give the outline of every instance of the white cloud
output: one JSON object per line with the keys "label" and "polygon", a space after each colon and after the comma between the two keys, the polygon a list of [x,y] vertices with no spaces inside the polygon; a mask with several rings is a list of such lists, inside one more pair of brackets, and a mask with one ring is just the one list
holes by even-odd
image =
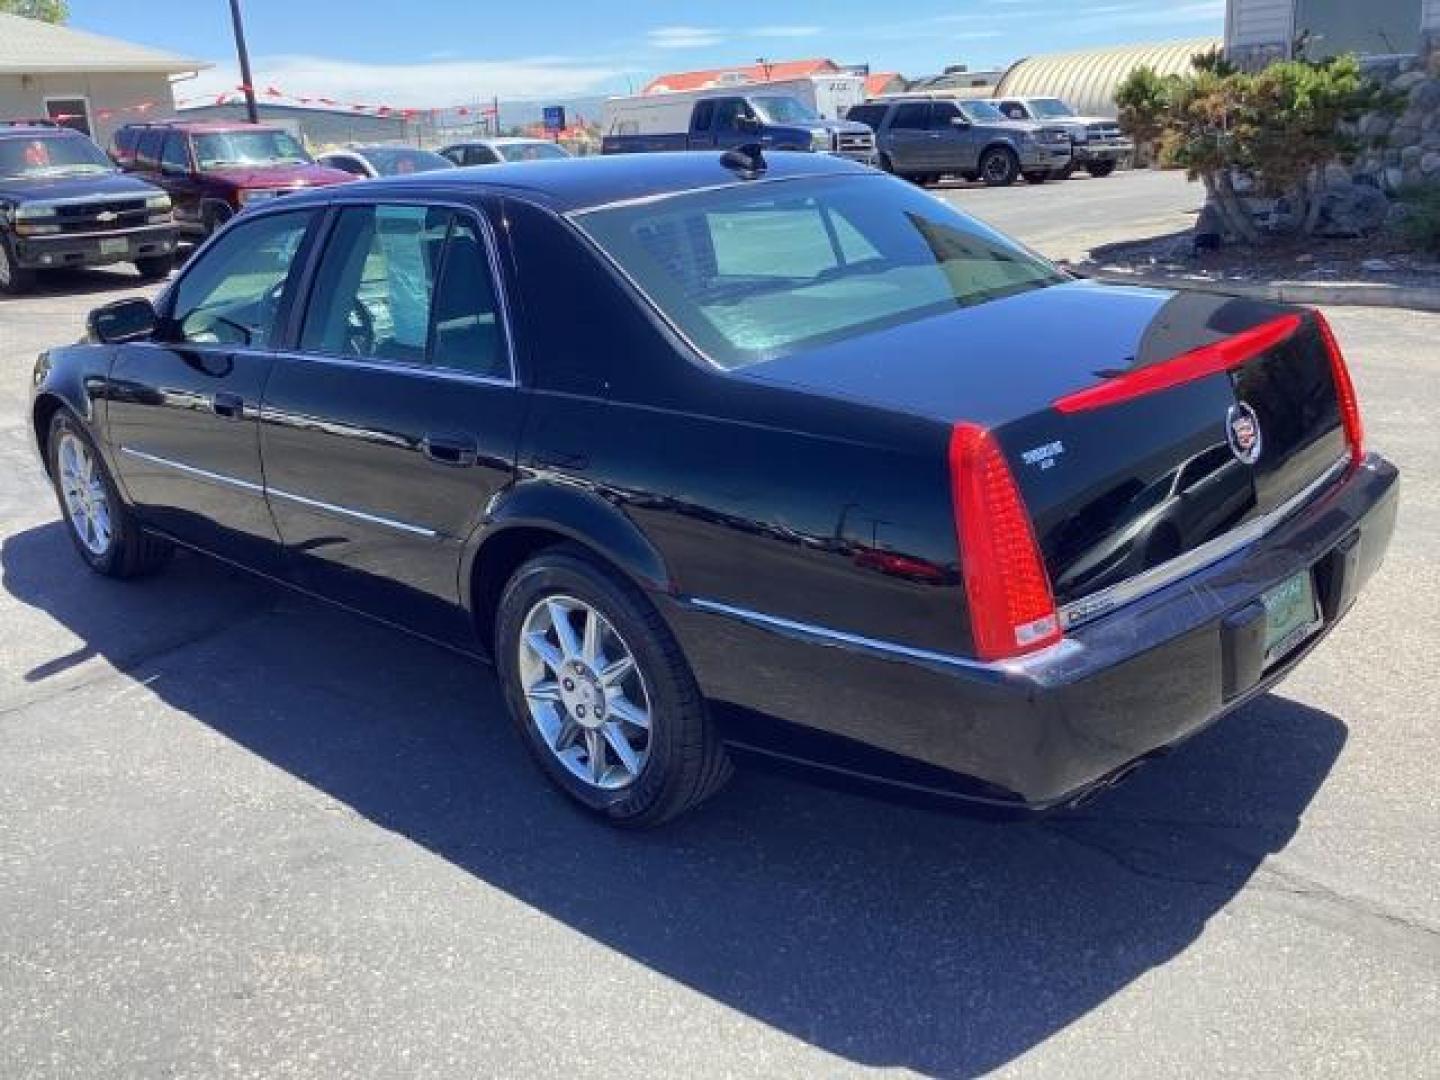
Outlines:
{"label": "white cloud", "polygon": [[711,27],[682,26],[655,27],[646,33],[646,39],[651,46],[664,49],[688,49],[709,47],[721,43],[727,39],[727,35],[724,31]]}
{"label": "white cloud", "polygon": [[[273,86],[291,97],[327,97],[338,101],[402,107],[435,107],[500,98],[531,99],[574,96],[600,91],[630,72],[625,68],[560,56],[524,58],[508,61],[453,61],[406,64],[367,64],[307,55],[257,56],[252,66],[257,93]],[[221,62],[192,80],[175,85],[178,99],[202,98],[233,90],[241,81],[234,64]]]}

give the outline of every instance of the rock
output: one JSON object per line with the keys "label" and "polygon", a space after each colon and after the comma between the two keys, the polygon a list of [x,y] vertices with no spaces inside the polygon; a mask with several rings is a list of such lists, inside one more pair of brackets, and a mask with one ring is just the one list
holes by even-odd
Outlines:
{"label": "rock", "polygon": [[1398,93],[1408,93],[1416,86],[1428,80],[1425,73],[1413,70],[1400,75],[1391,82],[1389,88]]}
{"label": "rock", "polygon": [[1427,79],[1416,85],[1409,92],[1409,110],[1421,112],[1427,112],[1440,107],[1440,80],[1431,80]]}
{"label": "rock", "polygon": [[1421,160],[1423,152],[1419,144],[1403,147],[1400,153],[1399,163],[1402,167],[1408,170],[1418,166]]}
{"label": "rock", "polygon": [[1389,191],[1396,191],[1404,186],[1404,172],[1397,166],[1388,166],[1383,170],[1382,177],[1384,188]]}
{"label": "rock", "polygon": [[1366,184],[1351,183],[1327,189],[1322,195],[1317,234],[1330,237],[1357,237],[1375,232],[1384,224],[1389,208],[1389,199],[1376,187]]}
{"label": "rock", "polygon": [[1432,151],[1425,154],[1421,160],[1419,165],[1420,171],[1425,177],[1431,177],[1440,172],[1440,151]]}
{"label": "rock", "polygon": [[1324,186],[1328,188],[1345,185],[1351,182],[1351,172],[1344,166],[1337,163],[1331,163],[1324,168]]}
{"label": "rock", "polygon": [[1385,113],[1377,112],[1371,112],[1364,115],[1359,122],[1359,134],[1364,140],[1377,141],[1384,139],[1389,132],[1393,124],[1393,118]]}
{"label": "rock", "polygon": [[1418,141],[1421,132],[1420,119],[1411,119],[1407,112],[1390,130],[1386,140],[1388,145],[1393,148],[1408,146]]}
{"label": "rock", "polygon": [[1364,260],[1361,264],[1361,267],[1364,271],[1372,273],[1387,273],[1393,270],[1392,264],[1385,259],[1377,258],[1372,258]]}

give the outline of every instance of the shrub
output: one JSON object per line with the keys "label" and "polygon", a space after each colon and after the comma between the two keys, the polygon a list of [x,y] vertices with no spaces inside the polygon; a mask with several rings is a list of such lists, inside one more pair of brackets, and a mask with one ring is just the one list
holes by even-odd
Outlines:
{"label": "shrub", "polygon": [[1192,180],[1201,180],[1230,232],[1256,244],[1262,235],[1239,199],[1233,184],[1236,173],[1250,176],[1259,195],[1287,197],[1298,209],[1296,229],[1309,235],[1318,223],[1324,166],[1334,161],[1351,159],[1359,147],[1344,128],[1368,110],[1391,107],[1382,89],[1364,77],[1353,55],[1316,62],[1295,60],[1277,62],[1256,73],[1240,72],[1214,52],[1195,56],[1190,74],[1162,79],[1152,69],[1140,68],[1124,80],[1116,95],[1122,125],[1138,142],[1143,139],[1158,145],[1161,160],[1184,167]]}
{"label": "shrub", "polygon": [[1398,193],[1398,197],[1403,209],[1398,221],[1398,230],[1406,241],[1416,249],[1440,256],[1440,186],[1426,185],[1407,188]]}

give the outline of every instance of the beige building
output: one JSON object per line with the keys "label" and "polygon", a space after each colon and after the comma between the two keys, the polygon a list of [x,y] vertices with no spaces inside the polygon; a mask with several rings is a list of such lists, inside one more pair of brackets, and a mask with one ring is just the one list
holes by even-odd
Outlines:
{"label": "beige building", "polygon": [[151,48],[0,12],[0,119],[52,117],[88,133],[104,146],[115,128],[128,121],[174,115],[174,82],[209,66],[202,62]]}

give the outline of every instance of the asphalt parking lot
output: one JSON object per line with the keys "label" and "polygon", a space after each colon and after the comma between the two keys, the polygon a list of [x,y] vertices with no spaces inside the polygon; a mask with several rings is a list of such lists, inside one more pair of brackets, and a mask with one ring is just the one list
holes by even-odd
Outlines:
{"label": "asphalt parking lot", "polygon": [[[1288,682],[1082,811],[1030,825],[993,824],[840,793],[749,770],[702,811],[659,834],[619,834],[584,821],[542,783],[508,727],[486,668],[188,555],[145,584],[106,582],[81,571],[31,447],[23,406],[34,353],[77,335],[86,309],[122,294],[135,280],[119,270],[74,275],[25,300],[0,300],[0,1031],[0,1077],[792,1076],[888,1068],[944,1076],[1440,1076],[1440,754],[1433,715],[1440,696],[1440,476],[1440,317],[1353,308],[1328,312],[1349,354],[1371,441],[1405,471],[1401,521],[1387,565],[1349,619]],[[1001,192],[968,189],[944,194],[1050,253],[1081,242],[1099,200],[1153,199],[1157,216],[1183,215],[1193,193],[1144,174]]]}

